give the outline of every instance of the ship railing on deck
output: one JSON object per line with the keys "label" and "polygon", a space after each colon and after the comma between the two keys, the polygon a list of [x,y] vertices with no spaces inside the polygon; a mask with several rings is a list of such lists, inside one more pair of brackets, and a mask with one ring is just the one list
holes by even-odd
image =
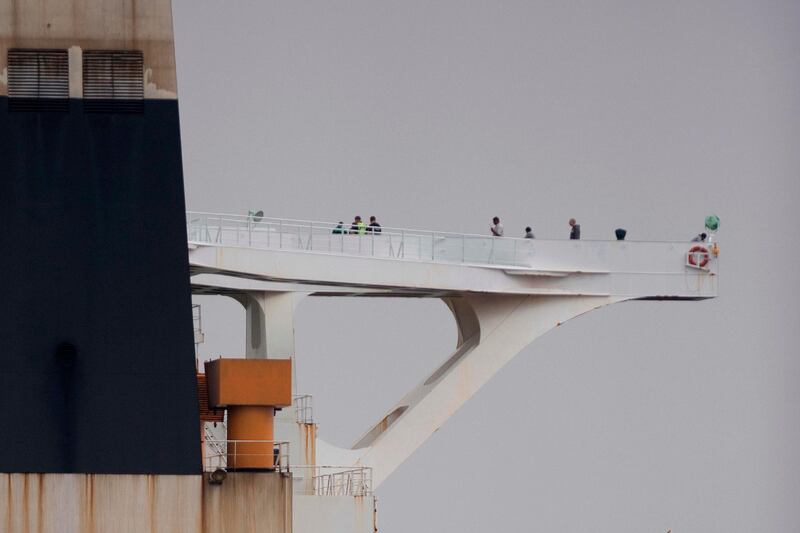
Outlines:
{"label": "ship railing on deck", "polygon": [[373,494],[372,479],[372,471],[371,467],[324,466],[298,466],[293,468],[294,492],[298,494],[324,496],[367,496]]}
{"label": "ship railing on deck", "polygon": [[264,469],[287,473],[291,471],[289,459],[289,443],[285,441],[261,440],[222,440],[206,438],[203,463],[204,471],[212,472],[218,469],[233,470],[240,468],[253,469],[252,463],[273,465]]}
{"label": "ship railing on deck", "polygon": [[313,411],[313,395],[305,394],[303,395],[298,395],[293,397],[293,406],[294,404],[296,422],[303,424],[314,424]]}
{"label": "ship railing on deck", "polygon": [[195,350],[197,351],[197,345],[204,342],[204,335],[202,327],[202,312],[200,304],[192,304],[192,314],[194,337]]}
{"label": "ship railing on deck", "polygon": [[[381,227],[379,232],[367,227],[362,234],[352,228],[352,223],[339,223],[195,212],[186,212],[188,242],[195,244],[226,246],[377,258],[395,260],[561,271],[573,269],[588,272],[637,271],[636,258],[645,258],[651,270],[655,259],[668,258],[674,273],[683,272],[687,253],[693,243],[685,241],[619,241],[530,239],[385,227]],[[705,270],[712,270],[718,259],[714,256]]]}

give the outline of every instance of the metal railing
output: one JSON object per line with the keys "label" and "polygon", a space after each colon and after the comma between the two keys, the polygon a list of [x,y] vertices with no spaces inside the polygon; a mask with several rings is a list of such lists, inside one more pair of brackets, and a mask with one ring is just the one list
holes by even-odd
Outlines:
{"label": "metal railing", "polygon": [[313,400],[312,395],[305,394],[307,395],[299,395],[294,397],[293,401],[295,412],[296,422],[304,424],[313,424],[314,421],[313,416]]}
{"label": "metal railing", "polygon": [[194,212],[187,212],[187,230],[188,240],[193,243],[251,247],[255,248],[288,250],[343,255],[365,256],[399,260],[518,266],[528,266],[532,247],[532,239],[500,238],[490,236],[384,227],[378,228],[364,227],[360,229],[350,224]]}
{"label": "metal railing", "polygon": [[257,469],[274,470],[284,473],[290,472],[289,453],[289,443],[284,441],[254,440],[220,440],[207,438],[205,442],[206,446],[204,461],[204,470],[209,472],[219,469],[229,470],[244,469]]}
{"label": "metal railing", "polygon": [[195,350],[195,355],[197,356],[198,345],[204,342],[204,336],[202,328],[202,315],[201,308],[200,304],[192,304],[192,314]]}
{"label": "metal railing", "polygon": [[[693,243],[682,241],[627,241],[527,239],[392,228],[356,228],[349,224],[192,212],[187,212],[187,233],[190,244],[220,245],[308,253],[371,257],[392,260],[487,266],[495,266],[505,269],[533,269],[546,272],[617,273],[666,273],[685,276],[686,253]],[[710,268],[703,270],[716,271],[718,256],[712,255]]]}
{"label": "metal railing", "polygon": [[217,456],[221,456],[226,454],[226,448],[222,444],[224,441],[217,439],[211,430],[208,423],[204,423],[204,442],[210,452],[204,455],[206,458],[210,455]]}
{"label": "metal railing", "polygon": [[372,468],[368,467],[305,466],[298,466],[293,469],[295,493],[299,494],[323,496],[367,496],[373,494],[372,475]]}
{"label": "metal railing", "polygon": [[192,311],[193,327],[195,332],[202,332],[202,319],[201,308],[200,304],[192,304]]}

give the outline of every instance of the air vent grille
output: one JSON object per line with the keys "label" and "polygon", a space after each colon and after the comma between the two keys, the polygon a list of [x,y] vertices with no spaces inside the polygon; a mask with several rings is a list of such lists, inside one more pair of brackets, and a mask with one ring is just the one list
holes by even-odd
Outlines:
{"label": "air vent grille", "polygon": [[68,55],[66,50],[48,49],[8,49],[8,103],[10,111],[67,111],[69,107],[69,76]]}
{"label": "air vent grille", "polygon": [[144,84],[143,79],[143,55],[141,51],[129,50],[122,51],[114,50],[88,50],[83,52],[83,84],[84,110],[90,112],[120,112],[141,113],[143,109]]}

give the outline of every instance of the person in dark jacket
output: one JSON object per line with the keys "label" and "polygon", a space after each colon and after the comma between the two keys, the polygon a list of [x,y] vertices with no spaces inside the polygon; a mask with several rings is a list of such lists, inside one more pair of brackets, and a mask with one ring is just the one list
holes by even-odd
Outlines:
{"label": "person in dark jacket", "polygon": [[576,219],[572,218],[569,221],[569,225],[571,226],[570,237],[568,237],[572,240],[580,240],[581,233],[579,224],[577,224]]}
{"label": "person in dark jacket", "polygon": [[375,216],[370,216],[370,222],[365,231],[376,234],[380,234],[381,232],[381,226],[377,221]]}
{"label": "person in dark jacket", "polygon": [[524,238],[529,239],[533,239],[536,237],[535,236],[532,231],[532,228],[530,227],[526,227],[525,229],[525,233]]}
{"label": "person in dark jacket", "polygon": [[691,240],[691,242],[705,242],[707,237],[707,233],[700,233]]}

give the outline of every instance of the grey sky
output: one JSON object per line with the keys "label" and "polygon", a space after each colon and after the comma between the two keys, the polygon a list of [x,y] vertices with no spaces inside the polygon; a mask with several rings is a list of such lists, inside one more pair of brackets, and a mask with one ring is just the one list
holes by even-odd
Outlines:
{"label": "grey sky", "polygon": [[[337,221],[375,214],[384,225],[486,233],[492,216],[501,216],[508,236],[522,236],[526,224],[540,237],[567,238],[572,215],[581,223],[584,238],[611,238],[619,225],[634,239],[688,239],[701,230],[704,215],[714,212],[722,217],[720,298],[702,303],[632,302],[602,309],[566,323],[525,350],[384,484],[378,494],[382,532],[588,531],[615,532],[800,532],[800,386],[798,286],[800,170],[800,5],[796,2],[420,2],[223,2],[174,0],[174,10],[187,202],[191,209],[242,213],[257,207],[271,216]],[[315,299],[301,304],[296,322],[299,389],[314,395],[321,437],[346,446],[452,349],[456,330],[443,304],[433,301]],[[242,355],[245,314],[233,300],[204,298],[205,354]]]}

